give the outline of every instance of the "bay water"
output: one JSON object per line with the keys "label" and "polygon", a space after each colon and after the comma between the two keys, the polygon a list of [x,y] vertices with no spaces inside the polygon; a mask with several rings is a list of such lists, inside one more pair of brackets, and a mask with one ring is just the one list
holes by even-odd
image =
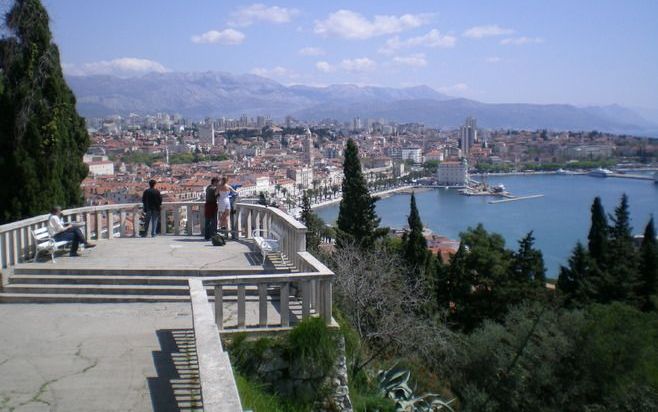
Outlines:
{"label": "bay water", "polygon": [[[423,224],[436,233],[458,240],[460,232],[481,222],[488,231],[499,233],[505,238],[507,247],[517,249],[517,241],[532,230],[536,240],[536,246],[542,250],[549,278],[558,277],[560,265],[566,265],[570,253],[578,240],[586,244],[590,223],[590,207],[595,196],[601,197],[606,212],[613,213],[623,193],[628,194],[633,234],[641,234],[651,215],[658,219],[658,185],[652,181],[621,178],[599,178],[582,175],[524,175],[520,176],[487,176],[487,184],[503,184],[509,192],[516,196],[543,194],[545,197],[489,205],[488,201],[501,198],[465,196],[452,189],[435,189],[416,193],[417,204]],[[383,226],[401,228],[407,226],[410,194],[396,194],[378,201],[376,210]],[[317,208],[317,213],[328,223],[334,224],[338,214],[338,204]]]}

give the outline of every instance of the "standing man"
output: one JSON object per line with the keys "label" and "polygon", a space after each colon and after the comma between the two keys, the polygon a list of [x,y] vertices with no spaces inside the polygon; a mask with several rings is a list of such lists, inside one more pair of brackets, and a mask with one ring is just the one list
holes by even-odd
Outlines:
{"label": "standing man", "polygon": [[156,184],[155,180],[151,179],[149,182],[149,188],[144,191],[142,197],[143,207],[145,214],[145,222],[144,237],[146,237],[148,233],[149,223],[151,226],[151,238],[156,236],[162,201],[161,193],[155,188]]}
{"label": "standing man", "polygon": [[212,177],[210,185],[206,186],[205,195],[204,213],[205,221],[204,236],[205,240],[209,240],[216,234],[217,226],[217,214],[218,210],[217,197],[217,188],[218,178]]}

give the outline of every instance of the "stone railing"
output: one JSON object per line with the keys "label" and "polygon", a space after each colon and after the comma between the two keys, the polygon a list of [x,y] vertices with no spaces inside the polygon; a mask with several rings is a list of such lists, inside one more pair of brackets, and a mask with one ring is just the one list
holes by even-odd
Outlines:
{"label": "stone railing", "polygon": [[[237,203],[231,221],[230,229],[240,238],[251,238],[254,229],[269,231],[274,224],[285,230],[281,246],[284,257],[295,266],[302,264],[297,253],[305,250],[305,226],[279,209],[251,204]],[[141,203],[122,204],[82,207],[63,211],[64,220],[84,223],[83,231],[88,239],[100,240],[121,237],[138,237],[143,224],[143,213]],[[34,257],[35,247],[30,231],[47,225],[48,215],[46,214],[0,226],[0,268],[6,269]],[[162,205],[160,225],[162,234],[187,235],[201,235],[205,224],[203,209],[203,202],[167,202]]]}
{"label": "stone railing", "polygon": [[[303,320],[314,314],[321,317],[327,325],[332,325],[332,288],[334,273],[308,252],[299,252],[300,273],[288,274],[273,274],[207,277],[202,279],[203,285],[214,287],[214,303],[215,321],[220,331],[252,331],[274,329],[285,330],[291,327],[291,296],[299,305],[298,320]],[[224,320],[225,295],[225,291],[236,292],[237,318],[235,324],[231,325],[226,324]],[[257,295],[257,323],[247,324],[247,289]],[[268,311],[268,297],[279,302],[278,309],[279,315],[278,319],[271,320]]]}

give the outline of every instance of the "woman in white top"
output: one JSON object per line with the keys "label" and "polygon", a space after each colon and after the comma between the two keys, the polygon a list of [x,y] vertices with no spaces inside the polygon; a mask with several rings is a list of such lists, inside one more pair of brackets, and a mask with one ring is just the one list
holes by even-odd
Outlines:
{"label": "woman in white top", "polygon": [[230,214],[231,208],[230,197],[231,193],[237,193],[228,183],[228,177],[225,176],[221,178],[220,184],[217,188],[217,197],[218,211],[220,214],[220,227],[224,229],[228,229],[228,218]]}

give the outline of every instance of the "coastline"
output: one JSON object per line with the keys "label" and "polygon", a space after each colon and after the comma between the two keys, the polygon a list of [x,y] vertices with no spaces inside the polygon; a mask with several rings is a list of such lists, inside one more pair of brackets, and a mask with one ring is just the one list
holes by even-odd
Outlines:
{"label": "coastline", "polygon": [[[373,196],[377,196],[383,199],[391,196],[397,193],[411,193],[412,191],[419,192],[432,190],[432,188],[425,187],[421,186],[405,185],[383,191],[370,193],[372,197]],[[312,209],[322,208],[323,207],[328,206],[339,203],[342,199],[342,196],[337,197],[337,198],[324,201],[318,203],[311,206]]]}

